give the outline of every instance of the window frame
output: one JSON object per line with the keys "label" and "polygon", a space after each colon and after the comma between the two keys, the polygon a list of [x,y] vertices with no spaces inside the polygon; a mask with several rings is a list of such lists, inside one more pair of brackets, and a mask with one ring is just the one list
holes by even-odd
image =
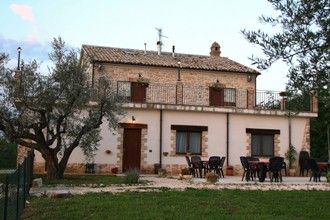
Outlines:
{"label": "window frame", "polygon": [[[246,128],[246,133],[252,134],[251,135],[251,156],[262,157],[271,157],[275,155],[275,137],[276,133],[278,135],[280,134],[280,130],[276,129],[268,129],[250,128]],[[253,154],[253,135],[264,135],[262,136],[268,135],[272,135],[272,155],[268,155],[262,154],[259,155]]]}
{"label": "window frame", "polygon": [[[203,131],[208,131],[208,127],[206,126],[196,126],[178,125],[171,125],[171,130],[175,130],[176,131],[175,136],[175,151],[177,155],[185,155],[189,154],[194,155],[202,155],[203,143],[203,134],[202,136]],[[198,153],[194,153],[190,152],[187,148],[190,144],[190,133],[198,133],[200,136],[199,151]],[[182,132],[186,133],[186,136],[187,146],[185,146],[185,152],[178,152],[177,149],[177,144],[176,139],[177,141],[177,136],[178,132]]]}
{"label": "window frame", "polygon": [[[255,134],[251,134],[251,156],[258,157],[273,157],[274,155],[275,150],[274,139],[274,134],[270,134],[254,133]],[[272,143],[271,154],[265,154],[265,147],[263,143],[263,137],[265,136],[271,136]],[[260,154],[254,154],[253,149],[253,140],[254,136],[258,136],[260,139]]]}
{"label": "window frame", "polygon": [[[222,107],[230,106],[231,107],[235,107],[237,104],[237,93],[236,88],[225,88],[209,87],[209,106]],[[226,91],[233,91],[234,95],[234,102],[226,102],[225,98],[226,96]]]}

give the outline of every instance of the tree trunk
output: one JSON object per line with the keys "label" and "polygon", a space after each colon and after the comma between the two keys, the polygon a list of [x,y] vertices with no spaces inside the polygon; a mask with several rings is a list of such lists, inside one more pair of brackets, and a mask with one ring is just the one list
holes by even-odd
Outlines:
{"label": "tree trunk", "polygon": [[47,153],[44,158],[46,162],[47,178],[47,179],[51,180],[58,179],[63,179],[64,173],[65,168],[63,169],[60,167],[58,161],[57,156],[52,153]]}

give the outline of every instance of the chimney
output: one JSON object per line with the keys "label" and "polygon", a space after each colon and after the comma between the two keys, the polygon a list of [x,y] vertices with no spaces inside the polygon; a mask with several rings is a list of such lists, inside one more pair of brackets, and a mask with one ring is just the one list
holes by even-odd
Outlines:
{"label": "chimney", "polygon": [[211,46],[210,56],[213,57],[220,57],[221,52],[220,49],[220,45],[216,42],[214,42]]}
{"label": "chimney", "polygon": [[146,47],[147,43],[144,43],[144,54],[146,54]]}
{"label": "chimney", "polygon": [[157,45],[158,55],[161,55],[161,42],[159,41],[157,41]]}
{"label": "chimney", "polygon": [[172,56],[174,59],[175,55],[175,46],[173,44],[172,49]]}

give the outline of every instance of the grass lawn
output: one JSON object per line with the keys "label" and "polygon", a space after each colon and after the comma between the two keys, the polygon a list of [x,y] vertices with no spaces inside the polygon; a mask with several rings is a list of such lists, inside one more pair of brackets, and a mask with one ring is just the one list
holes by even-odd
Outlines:
{"label": "grass lawn", "polygon": [[326,191],[252,191],[230,190],[207,190],[189,189],[185,191],[170,191],[164,190],[161,192],[128,192],[115,194],[107,193],[81,195],[63,199],[52,199],[44,197],[40,198],[32,198],[29,205],[24,212],[23,219],[229,219],[273,219],[276,217],[278,219],[330,219],[330,212],[329,208],[330,196],[330,192]]}
{"label": "grass lawn", "polygon": [[102,184],[106,185],[119,184],[124,184],[125,182],[124,183],[125,180],[123,176],[105,175],[74,175],[66,174],[64,175],[64,179],[58,180],[47,180],[46,175],[47,174],[36,174],[35,173],[34,178],[42,178],[43,180],[43,184],[46,185],[59,185],[57,184],[69,185],[80,186],[84,184]]}

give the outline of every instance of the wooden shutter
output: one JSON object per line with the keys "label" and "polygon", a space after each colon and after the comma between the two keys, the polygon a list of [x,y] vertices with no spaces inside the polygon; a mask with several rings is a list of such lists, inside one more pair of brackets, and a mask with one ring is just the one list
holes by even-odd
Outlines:
{"label": "wooden shutter", "polygon": [[210,87],[209,90],[209,102],[210,106],[223,106],[224,104],[224,94],[223,89],[215,88]]}
{"label": "wooden shutter", "polygon": [[131,85],[131,102],[140,103],[145,103],[146,101],[146,89],[148,85],[136,82],[132,82]]}

